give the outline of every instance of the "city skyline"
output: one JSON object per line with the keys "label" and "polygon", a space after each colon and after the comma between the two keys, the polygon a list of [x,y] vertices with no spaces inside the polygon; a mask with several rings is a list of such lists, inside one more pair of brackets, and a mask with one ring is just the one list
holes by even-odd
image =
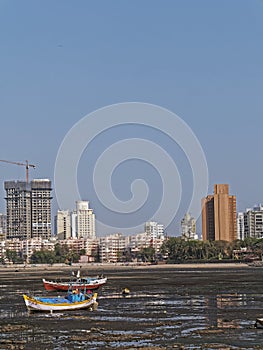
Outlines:
{"label": "city skyline", "polygon": [[[70,2],[46,2],[41,3],[12,1],[2,1],[0,5],[0,37],[2,45],[2,54],[0,58],[1,80],[1,102],[0,106],[1,122],[1,159],[20,162],[27,160],[37,167],[29,170],[29,178],[49,178],[54,184],[54,169],[59,148],[67,132],[84,116],[98,109],[112,104],[130,101],[138,101],[157,105],[168,109],[182,118],[193,131],[201,145],[207,160],[209,175],[208,193],[212,192],[214,183],[229,183],[232,193],[237,196],[237,212],[242,211],[263,201],[261,186],[262,165],[258,161],[257,150],[261,148],[263,72],[262,66],[263,2],[239,0],[231,2],[224,0],[212,2],[208,0],[193,1],[145,1],[135,1],[130,3],[102,1],[98,4],[81,0],[77,6]],[[192,182],[191,169],[180,149],[158,131],[140,126],[112,128],[111,133],[103,132],[84,152],[78,167],[78,182],[82,199],[89,201],[99,220],[107,216],[91,188],[90,164],[94,165],[95,156],[99,157],[111,144],[118,141],[120,133],[124,138],[136,137],[146,138],[159,144],[173,157],[182,179],[182,201],[175,218],[168,229],[168,233],[180,232],[180,222],[187,210],[191,195]],[[145,179],[151,189],[150,205],[144,209],[145,221],[151,220],[156,203],[160,202],[162,189],[159,175],[151,166],[132,160],[115,169],[112,184],[115,195],[125,202],[131,198],[131,184],[136,178]],[[25,169],[15,165],[0,163],[1,182],[14,179],[25,180]],[[4,189],[1,185],[0,194],[0,212],[5,212]],[[52,208],[53,215],[59,207],[54,197]],[[201,232],[200,216],[197,225],[197,233]]]}
{"label": "city skyline", "polygon": [[[36,238],[47,239],[56,237],[60,240],[73,239],[91,239],[110,235],[113,233],[107,232],[103,235],[96,233],[96,223],[95,214],[89,204],[89,201],[75,201],[76,206],[75,209],[59,210],[55,213],[51,213],[52,188],[50,179],[34,179],[30,181],[5,181],[4,185],[6,192],[6,209],[5,213],[0,213],[0,231],[1,237],[6,236],[6,239],[29,239]],[[186,212],[181,221],[181,231],[169,237],[176,236],[186,240],[220,240],[232,242],[237,239],[243,240],[248,237],[261,238],[263,230],[263,206],[259,204],[253,207],[237,212],[236,207],[236,195],[229,195],[229,184],[214,184],[214,194],[208,194],[206,197],[201,199],[202,213],[202,232],[196,232],[196,219],[192,216],[190,212]],[[139,234],[143,232],[158,235],[160,231],[168,237],[165,224],[154,221],[145,221],[144,226],[144,231],[133,230],[130,235]],[[124,234],[120,230],[112,234]]]}
{"label": "city skyline", "polygon": [[[16,180],[4,182],[6,193],[6,209],[4,213],[0,213],[0,219],[1,223],[0,228],[1,234],[7,234],[7,238],[18,238],[29,239],[43,236],[43,239],[50,238],[55,236],[59,239],[82,238],[88,237],[89,238],[102,237],[101,233],[97,237],[95,226],[96,219],[92,208],[90,208],[89,201],[75,201],[76,209],[57,210],[55,213],[51,213],[52,188],[50,179],[33,179],[29,182]],[[202,212],[202,230],[196,233],[196,218],[191,216],[191,212],[186,212],[184,216],[181,220],[181,231],[176,234],[171,236],[177,236],[187,240],[191,239],[212,240],[223,240],[232,241],[236,239],[243,239],[247,237],[256,237],[260,238],[262,235],[262,219],[263,207],[260,203],[252,208],[251,207],[239,212],[236,209],[236,195],[229,195],[229,184],[214,184],[214,195],[209,194],[204,198],[201,199]],[[144,232],[148,232],[147,225],[153,225],[160,228],[164,234],[165,224],[152,221],[149,222],[145,221],[144,226]],[[257,221],[254,217],[253,229],[245,219],[250,212],[257,213]],[[14,220],[20,222],[21,216],[26,211],[21,228],[18,231],[18,227],[10,223]],[[258,232],[253,234],[244,231],[252,229]],[[131,234],[138,234],[143,231],[134,230]],[[40,222],[46,223],[39,226],[39,216],[40,216]],[[50,227],[46,233],[46,224]],[[106,236],[113,233],[105,232]],[[116,230],[114,233],[124,233]],[[3,227],[10,227],[7,231]]]}

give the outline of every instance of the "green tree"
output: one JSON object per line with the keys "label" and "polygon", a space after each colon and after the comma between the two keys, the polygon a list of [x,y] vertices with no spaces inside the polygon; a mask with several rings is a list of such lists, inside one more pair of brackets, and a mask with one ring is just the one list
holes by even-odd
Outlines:
{"label": "green tree", "polygon": [[56,243],[54,249],[54,254],[55,258],[54,262],[58,263],[62,263],[66,262],[67,259],[68,261],[69,249],[66,245],[61,245],[60,243]]}
{"label": "green tree", "polygon": [[6,257],[8,260],[9,261],[15,264],[19,263],[23,263],[23,259],[18,255],[16,251],[7,249],[6,252]]}
{"label": "green tree", "polygon": [[30,258],[30,263],[35,264],[53,264],[53,263],[55,259],[54,253],[55,252],[43,249],[42,250],[33,252],[33,253]]}
{"label": "green tree", "polygon": [[139,253],[139,255],[143,262],[153,262],[154,260],[155,253],[155,249],[152,247],[145,247],[147,248],[142,248]]}

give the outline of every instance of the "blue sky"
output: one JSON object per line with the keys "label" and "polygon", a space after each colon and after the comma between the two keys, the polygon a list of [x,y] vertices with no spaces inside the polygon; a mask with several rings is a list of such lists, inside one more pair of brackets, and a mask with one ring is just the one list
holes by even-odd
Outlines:
{"label": "blue sky", "polygon": [[[263,44],[263,0],[194,0],[76,1],[18,1],[0,0],[0,73],[1,159],[20,161],[27,159],[38,167],[30,172],[31,177],[53,179],[55,161],[59,147],[66,134],[81,118],[99,108],[121,102],[137,101],[159,105],[177,114],[188,124],[200,141],[206,156],[209,172],[209,193],[212,193],[214,183],[230,183],[230,193],[236,194],[238,211],[263,201],[262,173],[263,169],[261,158],[263,119]],[[90,186],[88,158],[93,156],[93,152],[87,148],[79,167],[78,179],[83,199],[89,199],[98,217],[103,221],[104,212],[98,205]],[[0,181],[24,178],[25,174],[23,167],[0,163]],[[189,202],[188,184],[186,180],[181,207],[173,222],[166,231],[174,236],[179,233],[179,223]],[[131,170],[125,163],[120,175],[116,169],[116,196],[129,193],[127,177]],[[149,213],[155,207],[161,187],[158,175],[144,164],[145,170],[138,165],[139,173],[147,174],[149,184],[152,180],[157,196],[149,206]],[[187,177],[188,165],[182,165],[179,155],[177,167]],[[3,185],[0,191],[0,211],[5,212]],[[97,141],[101,148],[109,143],[107,136]],[[142,138],[144,131],[139,128],[131,131]],[[164,144],[162,137],[153,135],[154,141]],[[167,151],[173,152],[173,146],[167,141],[165,145]],[[115,129],[111,137],[114,141],[120,130]],[[53,216],[57,207],[55,197],[53,203]],[[112,230],[119,231],[120,221]],[[101,229],[98,235],[108,234]]]}

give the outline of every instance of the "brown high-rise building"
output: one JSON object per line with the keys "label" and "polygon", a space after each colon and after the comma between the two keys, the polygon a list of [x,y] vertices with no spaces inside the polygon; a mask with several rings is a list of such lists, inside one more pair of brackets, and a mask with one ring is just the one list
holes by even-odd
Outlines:
{"label": "brown high-rise building", "polygon": [[214,195],[209,195],[205,198],[202,199],[202,230],[203,240],[223,240],[231,242],[237,238],[236,208],[236,196],[229,195],[229,188],[228,184],[215,184],[214,187]]}

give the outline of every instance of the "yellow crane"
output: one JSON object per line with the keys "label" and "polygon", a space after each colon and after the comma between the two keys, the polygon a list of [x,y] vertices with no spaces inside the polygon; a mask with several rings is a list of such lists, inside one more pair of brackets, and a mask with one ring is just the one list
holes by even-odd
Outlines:
{"label": "yellow crane", "polygon": [[5,160],[0,160],[0,162],[4,162],[6,163],[13,164],[21,166],[25,166],[26,170],[26,180],[27,184],[29,180],[29,167],[35,168],[36,166],[33,164],[29,164],[28,160],[25,161],[25,163],[11,161]]}

